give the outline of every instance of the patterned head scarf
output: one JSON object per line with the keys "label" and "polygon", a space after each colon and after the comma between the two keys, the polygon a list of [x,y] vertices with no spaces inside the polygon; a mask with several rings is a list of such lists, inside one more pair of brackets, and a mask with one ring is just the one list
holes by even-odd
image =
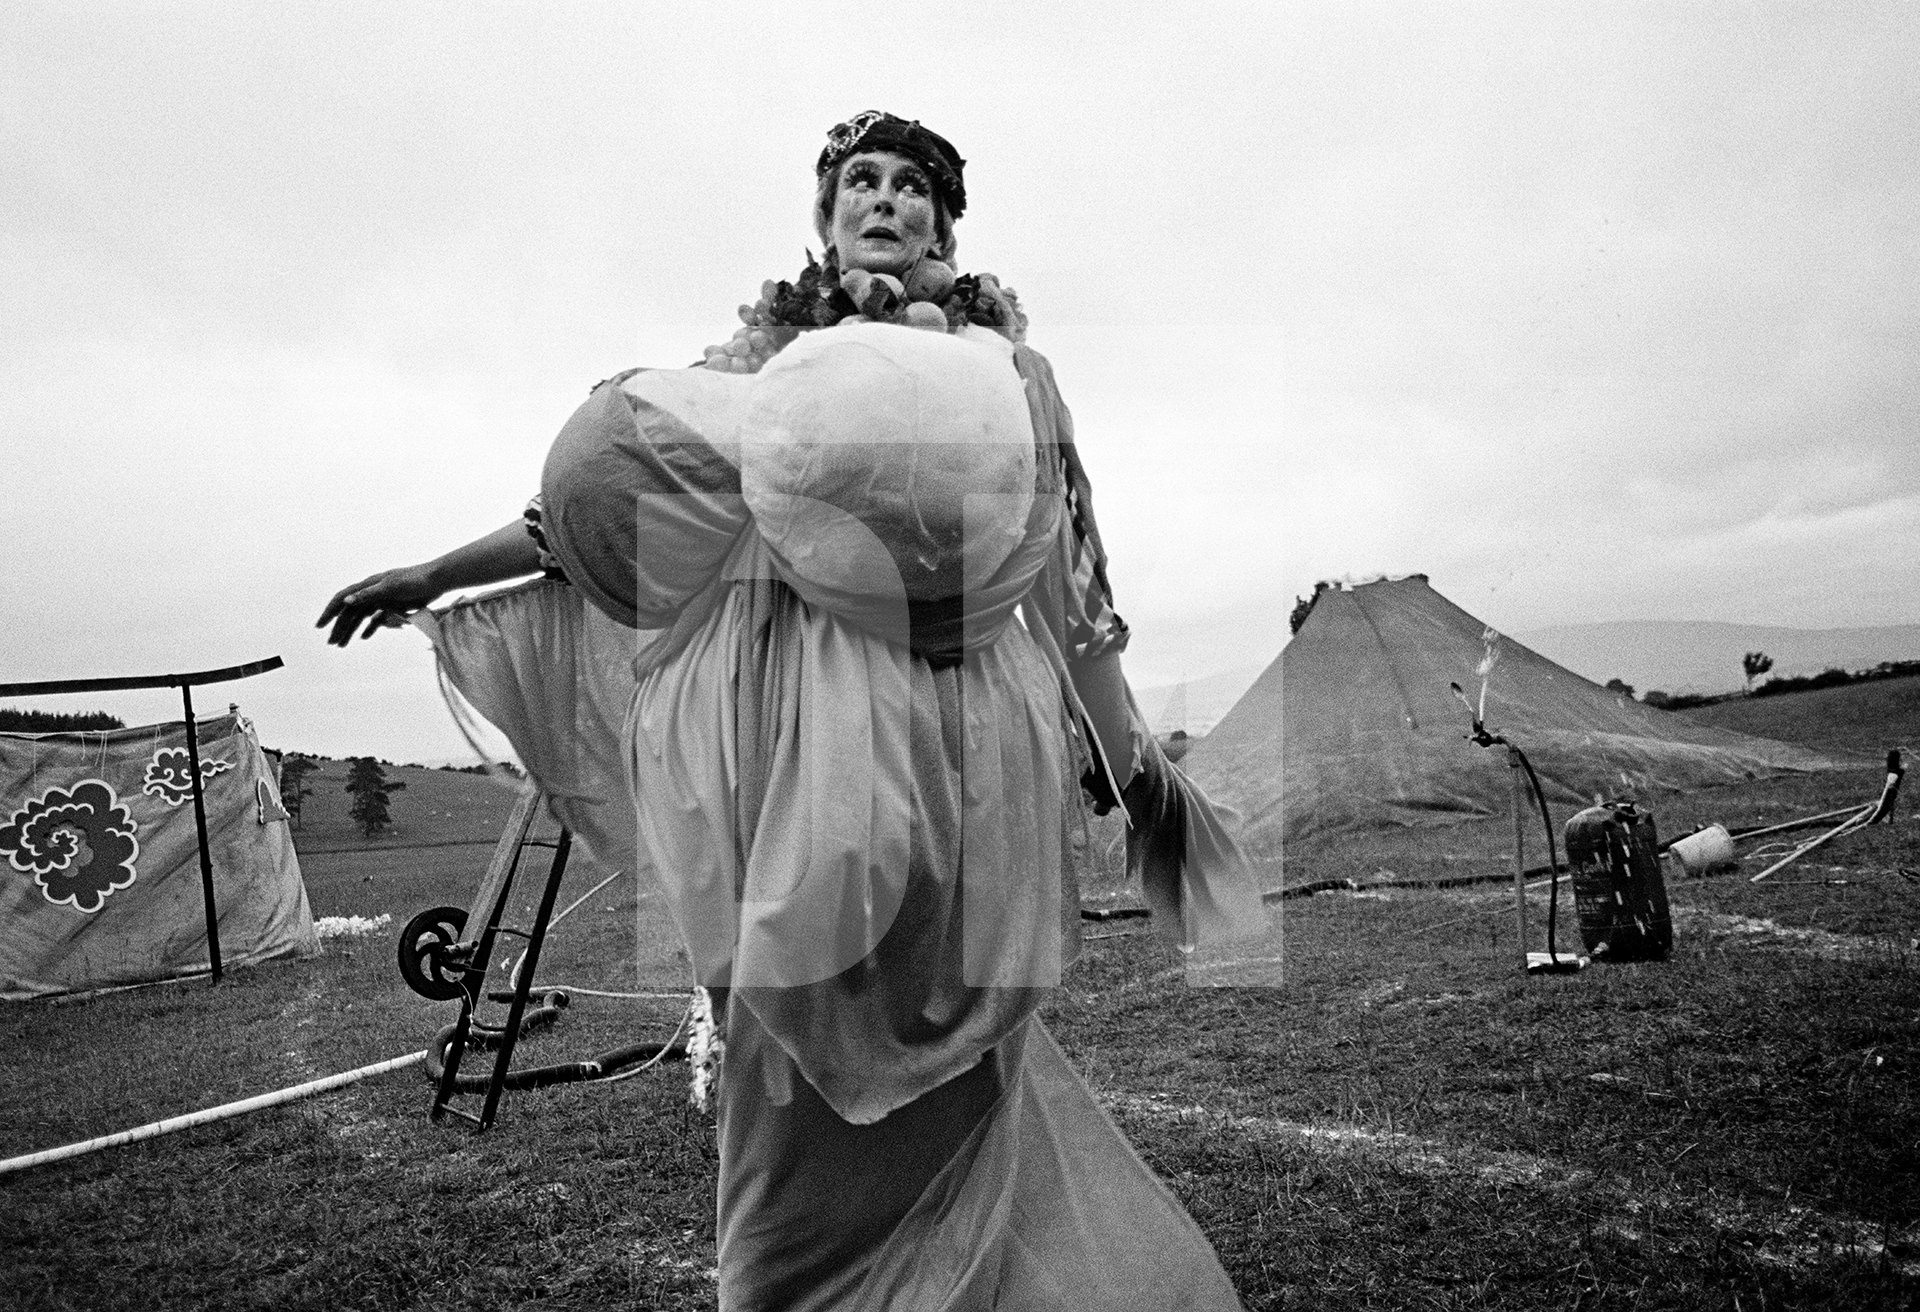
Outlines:
{"label": "patterned head scarf", "polygon": [[965,210],[966,198],[963,175],[965,162],[948,140],[915,122],[880,111],[869,109],[834,127],[816,165],[816,178],[821,178],[851,155],[863,151],[886,151],[906,156],[926,170],[949,217],[957,220]]}

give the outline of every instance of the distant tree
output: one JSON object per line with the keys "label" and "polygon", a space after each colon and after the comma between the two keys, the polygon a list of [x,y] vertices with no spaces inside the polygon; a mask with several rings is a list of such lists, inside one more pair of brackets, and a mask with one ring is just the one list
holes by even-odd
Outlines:
{"label": "distant tree", "polygon": [[1744,654],[1742,662],[1746,678],[1746,686],[1750,692],[1754,680],[1772,669],[1774,664],[1773,660],[1763,652],[1755,651]]}
{"label": "distant tree", "polygon": [[1630,699],[1636,695],[1633,686],[1616,677],[1608,680],[1604,686],[1609,690],[1619,693]]}
{"label": "distant tree", "polygon": [[1646,705],[1659,709],[1664,709],[1670,706],[1672,699],[1665,691],[1656,689],[1650,689],[1644,694],[1643,701]]}
{"label": "distant tree", "polygon": [[388,780],[380,762],[369,756],[352,758],[348,778],[344,790],[353,796],[349,814],[360,826],[364,836],[371,838],[390,826],[389,800],[392,793],[406,789],[405,783]]}
{"label": "distant tree", "polygon": [[280,791],[282,803],[297,829],[301,826],[303,800],[312,794],[312,786],[307,781],[309,776],[318,769],[318,763],[312,758],[294,754],[287,756],[281,766],[280,775]]}

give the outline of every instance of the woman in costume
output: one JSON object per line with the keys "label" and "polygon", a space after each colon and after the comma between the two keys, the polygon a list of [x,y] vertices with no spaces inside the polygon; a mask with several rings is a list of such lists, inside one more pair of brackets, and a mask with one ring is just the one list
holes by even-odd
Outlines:
{"label": "woman in costume", "polygon": [[427,620],[446,678],[507,734],[567,825],[602,859],[657,879],[709,997],[721,1066],[712,1090],[720,1152],[717,1237],[723,1309],[1238,1308],[1207,1241],[1102,1113],[1034,1013],[1080,944],[1069,844],[1086,806],[1127,809],[1129,860],[1162,927],[1186,945],[1259,929],[1259,893],[1212,808],[1163,757],[1138,715],[1118,667],[1128,632],[1113,610],[1087,481],[1047,362],[1024,344],[1025,314],[992,277],[955,274],[953,223],[965,211],[964,162],[947,141],[916,123],[871,110],[833,129],[818,162],[815,225],[827,249],[794,283],[768,283],[739,333],[696,369],[632,371],[600,384],[556,439],[529,517],[427,564],[375,575],[336,594],[319,620],[341,646],[449,591],[545,570],[555,577]]}

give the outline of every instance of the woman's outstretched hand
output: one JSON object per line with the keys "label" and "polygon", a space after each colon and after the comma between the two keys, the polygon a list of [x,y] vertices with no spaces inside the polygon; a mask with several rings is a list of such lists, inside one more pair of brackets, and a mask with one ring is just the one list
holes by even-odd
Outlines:
{"label": "woman's outstretched hand", "polygon": [[338,591],[327,604],[315,626],[324,628],[332,622],[332,629],[326,640],[331,644],[345,647],[363,623],[362,639],[369,637],[380,627],[397,627],[408,614],[430,604],[443,590],[430,581],[428,566],[418,565],[380,572]]}
{"label": "woman's outstretched hand", "polygon": [[496,583],[541,571],[540,552],[522,519],[514,519],[496,530],[424,564],[383,571],[341,590],[333,596],[317,621],[316,627],[334,626],[326,641],[344,648],[364,622],[363,639],[379,628],[400,626],[406,615],[423,608],[446,592]]}

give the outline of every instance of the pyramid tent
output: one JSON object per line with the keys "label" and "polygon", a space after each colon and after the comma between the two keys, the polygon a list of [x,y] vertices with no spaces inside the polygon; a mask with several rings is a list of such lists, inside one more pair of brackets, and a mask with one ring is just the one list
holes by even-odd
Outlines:
{"label": "pyramid tent", "polygon": [[1852,764],[1784,743],[1719,730],[1596,685],[1491,630],[1415,576],[1323,590],[1292,640],[1215,728],[1190,751],[1182,767],[1213,796],[1238,808],[1254,846],[1379,827],[1442,823],[1505,812],[1511,785],[1504,752],[1467,741],[1472,718],[1448,686],[1457,682],[1477,704],[1485,681],[1484,723],[1521,746],[1555,803],[1588,803],[1596,797],[1648,799],[1653,790],[1679,790]]}
{"label": "pyramid tent", "polygon": [[[204,973],[209,966],[204,898],[184,722],[99,732],[0,735],[0,999],[13,1000]],[[285,955],[314,955],[320,948],[274,774],[249,722],[237,714],[198,718],[196,726],[222,964],[231,968]]]}

